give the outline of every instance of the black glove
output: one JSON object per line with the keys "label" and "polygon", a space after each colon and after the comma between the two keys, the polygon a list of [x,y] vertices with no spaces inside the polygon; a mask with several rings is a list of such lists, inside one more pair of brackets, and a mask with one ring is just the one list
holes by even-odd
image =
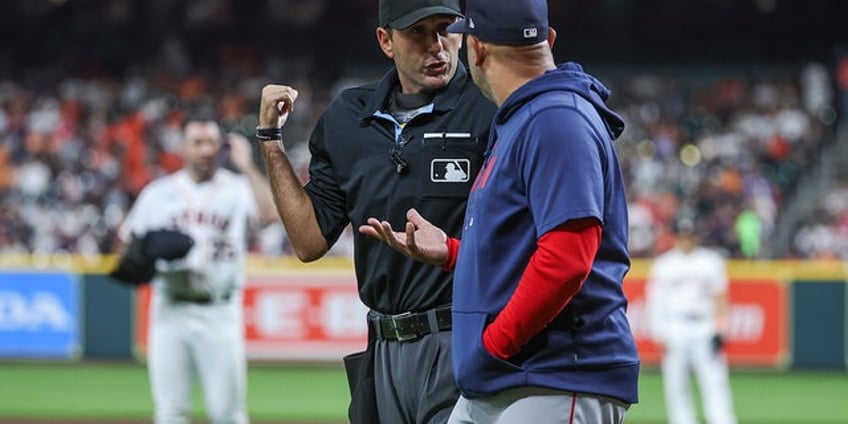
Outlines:
{"label": "black glove", "polygon": [[160,259],[171,260],[184,258],[194,244],[193,238],[179,231],[169,230],[155,230],[146,233],[143,237],[134,235],[119,259],[118,265],[109,275],[119,281],[133,285],[149,283],[155,273],[155,260]]}
{"label": "black glove", "polygon": [[145,234],[144,239],[144,251],[147,256],[153,259],[158,259],[173,260],[185,257],[194,244],[194,240],[188,234],[173,230],[154,230]]}
{"label": "black glove", "polygon": [[721,334],[715,333],[711,339],[711,345],[714,353],[718,353],[723,350],[725,342],[723,337]]}
{"label": "black glove", "polygon": [[144,248],[144,239],[133,235],[131,240],[122,253],[115,268],[108,274],[113,278],[121,282],[133,285],[138,285],[150,282],[155,272],[154,264],[155,260],[147,255]]}

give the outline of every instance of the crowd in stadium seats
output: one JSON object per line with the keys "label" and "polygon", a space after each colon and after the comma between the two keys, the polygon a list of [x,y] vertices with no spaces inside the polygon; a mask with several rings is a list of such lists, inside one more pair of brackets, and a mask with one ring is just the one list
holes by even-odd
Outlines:
{"label": "crowd in stadium seats", "polygon": [[835,183],[822,202],[821,207],[816,209],[813,214],[806,219],[804,223],[795,234],[793,241],[793,251],[798,257],[816,259],[835,259],[848,260],[848,182],[847,175],[843,175],[841,179]]}
{"label": "crowd in stadium seats", "polygon": [[[820,204],[806,220],[795,234],[792,247],[796,256],[804,258],[848,259],[848,157],[842,157],[837,166],[837,172],[834,176],[832,185]],[[839,105],[838,110],[848,111],[848,54],[844,54],[837,62],[836,79],[838,92],[836,98]],[[848,119],[841,119],[838,123],[839,130],[843,137],[848,136]]]}
{"label": "crowd in stadium seats", "polygon": [[[705,244],[723,248],[730,257],[755,258],[772,256],[766,249],[781,210],[803,175],[814,163],[823,144],[832,140],[835,117],[827,72],[819,66],[811,66],[802,73],[756,73],[752,76],[720,69],[693,70],[671,76],[660,73],[649,73],[612,80],[615,100],[625,114],[628,127],[618,144],[628,183],[631,220],[631,251],[634,256],[652,256],[668,248],[670,223],[677,215],[688,214],[697,219]],[[805,81],[800,76],[810,74]]]}
{"label": "crowd in stadium seats", "polygon": [[[343,83],[315,80],[306,61],[266,62],[238,55],[214,68],[186,69],[178,42],[161,61],[138,67],[120,78],[106,74],[37,76],[26,80],[0,80],[0,252],[66,252],[88,254],[113,251],[115,231],[139,190],[152,178],[181,167],[177,153],[181,118],[201,108],[215,113],[228,129],[250,135],[255,127],[257,99],[263,84],[281,79],[301,89],[297,109],[286,129],[286,142],[306,179],[306,139],[316,117]],[[617,144],[629,189],[632,256],[649,258],[670,246],[669,223],[683,212],[696,217],[707,244],[724,248],[729,256],[743,258],[771,257],[767,246],[778,216],[802,176],[815,161],[822,145],[834,139],[834,101],[820,83],[829,79],[827,70],[816,67],[800,72],[755,72],[703,69],[678,71],[596,72],[613,90],[612,106],[624,114],[628,127]],[[793,253],[801,257],[824,256],[848,257],[845,230],[848,225],[848,186],[838,185],[825,203],[827,217],[816,217],[796,235]],[[271,255],[290,254],[281,225],[265,229],[251,244],[254,252]],[[333,252],[350,256],[348,239]],[[822,234],[830,232],[835,241],[822,248]],[[835,225],[843,231],[841,238],[829,229]]]}
{"label": "crowd in stadium seats", "polygon": [[[186,114],[205,110],[217,116],[228,130],[251,135],[256,125],[255,107],[262,85],[272,80],[266,75],[287,75],[290,82],[302,88],[298,109],[286,129],[287,138],[302,141],[331,94],[322,81],[311,80],[309,69],[269,61],[259,66],[250,61],[233,61],[212,72],[207,69],[181,70],[175,64],[181,62],[179,45],[174,47],[175,55],[123,77],[100,75],[77,77],[34,76],[23,80],[0,80],[0,252],[64,252],[90,254],[113,251],[116,229],[134,199],[145,184],[155,177],[178,169],[182,165],[178,150],[182,119]],[[285,253],[281,228],[272,227],[263,232],[254,242],[254,250],[270,254]],[[293,151],[303,164],[306,158],[294,142]],[[289,64],[308,63],[294,59]]]}

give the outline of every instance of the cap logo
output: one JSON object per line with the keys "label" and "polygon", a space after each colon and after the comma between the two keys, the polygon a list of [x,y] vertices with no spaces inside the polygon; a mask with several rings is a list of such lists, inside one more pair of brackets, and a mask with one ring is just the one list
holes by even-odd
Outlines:
{"label": "cap logo", "polygon": [[533,38],[537,37],[538,33],[538,32],[537,28],[533,27],[535,28],[525,28],[523,31],[523,37],[526,38]]}

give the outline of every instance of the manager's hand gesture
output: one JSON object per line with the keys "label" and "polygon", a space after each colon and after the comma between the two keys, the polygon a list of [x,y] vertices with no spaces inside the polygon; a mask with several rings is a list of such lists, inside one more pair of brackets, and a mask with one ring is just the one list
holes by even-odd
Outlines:
{"label": "manager's hand gesture", "polygon": [[359,227],[359,232],[385,242],[390,246],[410,258],[437,266],[441,265],[445,260],[448,254],[447,241],[447,236],[445,232],[425,219],[414,208],[408,210],[407,215],[408,220],[405,226],[405,232],[395,232],[388,221],[381,221],[375,218],[368,218],[367,224]]}

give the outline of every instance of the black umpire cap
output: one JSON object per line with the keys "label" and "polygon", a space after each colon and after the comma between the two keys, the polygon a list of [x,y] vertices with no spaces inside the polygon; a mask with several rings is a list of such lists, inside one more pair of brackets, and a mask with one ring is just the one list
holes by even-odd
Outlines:
{"label": "black umpire cap", "polygon": [[384,28],[403,29],[408,27],[416,22],[429,16],[442,14],[463,17],[458,0],[380,0],[379,5],[379,25]]}

